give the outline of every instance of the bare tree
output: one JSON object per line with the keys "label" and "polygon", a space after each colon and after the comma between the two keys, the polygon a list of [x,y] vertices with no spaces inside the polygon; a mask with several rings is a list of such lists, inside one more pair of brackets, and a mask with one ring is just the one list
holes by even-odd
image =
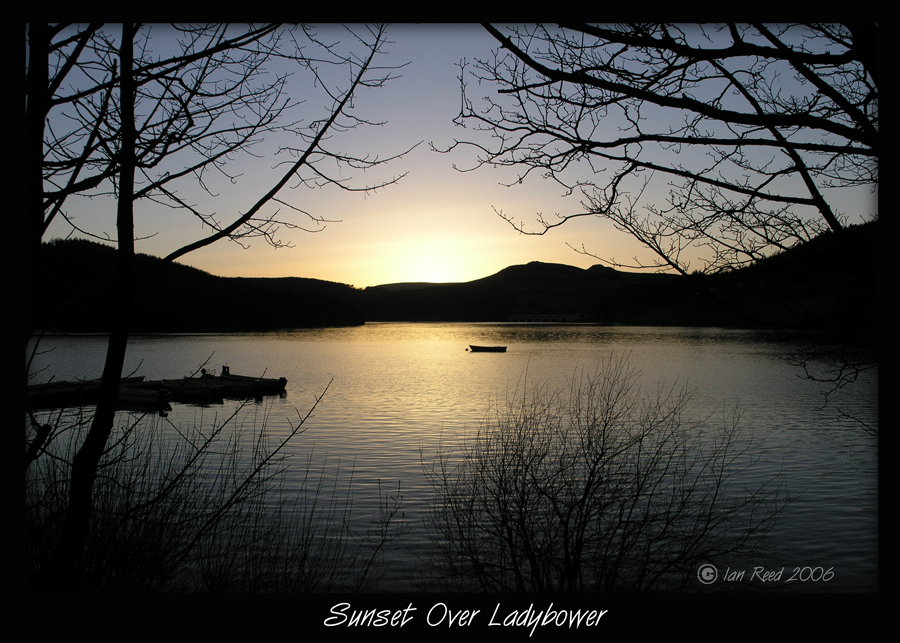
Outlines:
{"label": "bare tree", "polygon": [[[652,251],[653,260],[618,261],[604,257],[613,266],[713,273],[745,266],[829,230],[839,231],[848,223],[833,201],[843,188],[877,187],[879,150],[877,26],[860,24],[710,25],[635,24],[623,25],[566,24],[500,28],[483,25],[501,46],[493,57],[462,66],[463,104],[457,121],[491,133],[490,142],[479,142],[473,134],[465,143],[479,149],[478,165],[520,167],[518,183],[534,172],[559,183],[566,193],[580,196],[578,207],[555,218],[539,216],[536,230],[524,224],[521,216],[498,212],[519,231],[539,235],[576,217],[597,216],[608,220]],[[655,187],[650,177],[668,178],[667,203],[645,203],[642,197]],[[497,88],[498,96],[473,103],[471,80]],[[699,254],[704,266],[692,270],[689,262]]]}
{"label": "bare tree", "polygon": [[[288,492],[284,475],[289,465],[285,448],[300,434],[321,396],[287,433],[273,440],[258,404],[240,405],[228,416],[201,427],[177,427],[155,414],[120,414],[118,432],[105,451],[93,492],[94,502],[89,537],[81,556],[79,586],[112,591],[361,591],[375,588],[385,568],[384,554],[402,530],[402,517],[397,516],[402,497],[380,492],[378,509],[364,534],[349,527],[355,515],[350,487],[341,482],[340,465],[315,466],[311,452],[300,470],[301,488]],[[67,513],[71,454],[80,447],[80,432],[86,429],[83,407],[56,411],[55,429],[66,436],[52,445],[52,457],[41,457],[26,477],[26,534],[25,551],[26,585],[46,590],[62,530],[58,515]]]}
{"label": "bare tree", "polygon": [[675,388],[643,393],[636,373],[621,355],[602,362],[595,373],[584,373],[572,382],[568,393],[540,389],[516,393],[505,405],[492,409],[475,435],[465,438],[459,449],[443,448],[430,460],[423,457],[425,472],[435,492],[427,523],[436,549],[436,564],[442,581],[461,591],[572,592],[623,592],[698,589],[696,573],[699,565],[765,553],[765,536],[788,501],[776,476],[753,489],[741,487],[736,477],[755,464],[750,440],[740,432],[737,414],[717,428],[703,418],[690,418],[688,391]]}
{"label": "bare tree", "polygon": [[[392,70],[377,65],[386,37],[383,28],[346,29],[350,42],[325,41],[309,26],[133,26],[131,42],[139,53],[126,70],[116,37],[99,25],[29,25],[26,95],[26,117],[29,146],[28,201],[29,247],[37,247],[52,222],[66,216],[65,203],[75,194],[97,200],[106,194],[118,200],[124,159],[134,159],[136,185],[131,198],[159,203],[196,217],[211,233],[171,251],[166,262],[221,239],[241,240],[257,236],[279,246],[278,228],[301,228],[295,220],[264,209],[274,204],[299,213],[310,222],[305,229],[320,229],[325,217],[305,211],[285,198],[285,187],[333,185],[345,190],[373,191],[398,180],[400,176],[373,185],[355,186],[339,175],[341,168],[364,170],[389,162],[393,158],[344,154],[330,148],[331,137],[362,125],[378,125],[353,114],[353,100],[363,88],[381,87],[391,79]],[[215,214],[217,200],[210,183],[218,175],[231,184],[240,178],[228,172],[229,163],[273,134],[279,134],[280,155],[291,157],[272,181],[243,212]],[[306,93],[326,104],[305,123],[296,120],[297,106],[307,100]],[[178,195],[178,186],[199,187],[206,192],[202,207]],[[122,83],[131,84],[134,106],[123,102]],[[85,234],[110,240],[109,231],[79,230]],[[304,82],[300,98],[291,82]],[[134,109],[133,120],[122,119],[123,111]],[[129,140],[123,135],[135,128]],[[130,155],[124,145],[135,147]]]}
{"label": "bare tree", "polygon": [[[29,280],[37,274],[41,241],[52,221],[66,216],[66,207],[76,195],[115,201],[115,233],[103,232],[116,243],[118,262],[110,335],[100,397],[90,430],[73,460],[68,513],[57,565],[71,573],[84,544],[94,479],[113,424],[120,378],[128,339],[128,323],[134,294],[140,283],[162,265],[224,238],[239,242],[256,236],[280,246],[279,228],[320,229],[325,217],[307,212],[285,193],[290,187],[331,185],[346,190],[372,191],[399,180],[399,176],[369,186],[355,186],[341,177],[341,169],[366,170],[392,159],[342,153],[330,147],[333,136],[371,123],[353,113],[353,102],[362,89],[383,86],[393,73],[376,62],[386,43],[384,27],[345,28],[345,43],[332,34],[321,37],[313,27],[273,25],[143,25],[131,23],[118,26],[88,25],[27,25],[26,34],[26,269]],[[173,249],[147,274],[134,273],[136,207],[149,202],[173,208],[199,220],[207,234]],[[276,133],[282,154],[288,157],[266,187],[251,186],[257,197],[239,212],[212,189],[210,181],[217,174],[229,183],[239,179],[228,170],[230,161]],[[293,110],[301,101],[288,84],[295,73],[321,104],[309,106],[319,114],[302,123]],[[36,302],[27,302],[26,351],[37,326]],[[183,187],[201,188],[205,197],[200,204],[178,192]],[[311,228],[279,214],[279,206],[308,218]]]}

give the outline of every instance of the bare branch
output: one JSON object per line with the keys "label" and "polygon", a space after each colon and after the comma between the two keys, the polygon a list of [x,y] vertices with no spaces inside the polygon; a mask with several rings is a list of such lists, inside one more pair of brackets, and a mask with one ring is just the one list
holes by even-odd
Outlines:
{"label": "bare branch", "polygon": [[[565,23],[557,26],[485,27],[501,47],[492,57],[461,64],[462,105],[456,124],[469,127],[474,134],[439,151],[471,146],[478,156],[469,171],[486,166],[519,168],[516,185],[535,173],[580,196],[579,210],[548,219],[538,214],[536,229],[494,208],[521,233],[543,234],[574,218],[597,215],[627,232],[659,257],[650,266],[686,273],[688,256],[703,251],[704,271],[715,272],[744,265],[819,234],[823,229],[839,230],[846,224],[825,190],[877,185],[878,125],[877,73],[867,40],[877,36],[877,30],[840,25],[676,25],[656,24],[594,25]],[[649,194],[649,177],[669,177],[669,204],[639,203],[631,194]],[[496,96],[486,96],[478,108],[470,96],[472,81],[497,88]]]}

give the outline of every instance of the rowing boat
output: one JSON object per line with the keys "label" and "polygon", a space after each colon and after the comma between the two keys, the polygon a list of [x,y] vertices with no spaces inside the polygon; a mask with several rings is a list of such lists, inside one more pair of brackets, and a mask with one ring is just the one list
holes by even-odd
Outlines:
{"label": "rowing boat", "polygon": [[221,385],[226,396],[233,396],[244,397],[281,394],[285,392],[287,382],[286,378],[266,378],[231,374],[228,366],[223,366],[220,374],[216,375],[203,371],[200,380]]}

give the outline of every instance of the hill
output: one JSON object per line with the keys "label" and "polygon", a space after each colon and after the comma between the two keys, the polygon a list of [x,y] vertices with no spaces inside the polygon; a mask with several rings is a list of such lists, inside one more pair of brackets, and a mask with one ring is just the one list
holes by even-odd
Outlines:
{"label": "hill", "polygon": [[715,275],[678,275],[622,272],[599,264],[586,269],[565,265],[536,262],[506,268],[495,274],[472,282],[453,284],[392,284],[366,288],[366,318],[371,321],[503,321],[522,319],[576,319],[582,322],[619,324],[780,328],[862,325],[874,326],[877,306],[877,222],[847,228],[839,234],[828,233],[806,244],[775,255],[748,268]]}
{"label": "hill", "polygon": [[533,262],[528,264],[508,267],[493,275],[466,283],[449,284],[389,285],[366,288],[366,318],[372,321],[506,321],[512,318],[547,316],[579,317],[586,321],[606,321],[605,314],[619,297],[628,292],[628,298],[662,296],[660,289],[677,282],[677,277],[669,275],[640,275],[621,272],[596,266],[587,270],[567,265]]}
{"label": "hill", "polygon": [[[219,277],[175,262],[166,266],[143,285],[136,294],[131,323],[132,332],[245,332],[310,327],[356,325],[364,322],[363,312],[357,305],[359,291],[348,285],[312,279],[296,278],[231,278]],[[104,332],[109,330],[109,299],[114,285],[115,251],[111,246],[84,240],[67,240],[44,243],[40,288],[35,300],[42,303],[42,326],[47,329],[74,332]],[[157,260],[147,255],[137,255],[135,268],[138,273],[146,270]]]}
{"label": "hill", "polygon": [[[711,276],[629,273],[598,265],[585,269],[566,265],[536,262],[508,267],[493,275],[469,282],[442,284],[420,283],[387,284],[359,290],[344,284],[304,278],[223,278],[179,264],[168,265],[138,292],[132,318],[133,332],[245,332],[310,327],[354,325],[370,321],[423,321],[502,322],[513,320],[558,320],[618,324],[747,327],[805,327],[874,326],[877,307],[877,221],[821,237],[743,269]],[[115,249],[90,241],[70,240],[45,243],[40,290],[32,301],[43,306],[42,316],[44,328],[69,331],[108,331],[108,295],[113,288]],[[146,255],[137,257],[137,271],[145,269],[155,260]]]}

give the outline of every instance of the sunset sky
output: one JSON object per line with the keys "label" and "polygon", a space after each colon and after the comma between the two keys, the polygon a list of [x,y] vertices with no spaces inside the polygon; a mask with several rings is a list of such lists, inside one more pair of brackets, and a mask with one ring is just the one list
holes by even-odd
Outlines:
{"label": "sunset sky", "polygon": [[[221,276],[268,277],[296,276],[323,279],[362,287],[386,283],[419,281],[440,282],[466,281],[488,276],[510,265],[541,261],[588,267],[600,261],[574,251],[569,245],[624,262],[637,255],[650,258],[634,240],[596,218],[576,219],[542,237],[521,235],[495,213],[495,208],[530,223],[537,214],[580,212],[576,196],[564,198],[559,185],[534,177],[522,185],[504,187],[516,177],[511,171],[485,168],[472,172],[459,172],[452,166],[472,167],[476,151],[462,147],[447,155],[432,151],[474,134],[452,124],[460,105],[459,60],[490,56],[497,43],[478,25],[398,25],[390,27],[385,65],[409,64],[382,89],[360,93],[355,107],[369,119],[388,121],[384,127],[353,130],[335,137],[332,149],[363,149],[387,157],[422,142],[415,150],[385,167],[386,174],[357,175],[359,185],[408,172],[400,182],[370,195],[344,193],[336,189],[311,190],[299,189],[290,193],[291,203],[331,221],[320,233],[284,230],[281,238],[293,247],[275,249],[258,240],[248,249],[223,241],[185,256],[181,262]],[[136,220],[137,251],[161,256],[202,235],[200,226],[180,213],[143,210]],[[114,230],[112,205],[90,201],[71,213],[84,226],[98,233]],[[257,171],[272,169],[276,161],[270,158],[249,158],[250,164],[241,169],[240,194],[253,194]],[[875,195],[868,195],[850,208],[863,217],[876,211]],[[470,94],[477,98],[497,90],[491,86],[470,87]],[[67,235],[66,226],[55,226],[45,239]],[[665,181],[650,198],[663,199]],[[227,221],[227,212],[219,204],[216,211]]]}
{"label": "sunset sky", "polygon": [[[306,205],[329,220],[337,220],[318,233],[284,232],[294,247],[275,250],[262,242],[245,251],[230,243],[219,243],[184,258],[184,262],[221,276],[299,276],[326,279],[362,287],[386,283],[417,281],[440,282],[465,281],[488,276],[510,265],[538,261],[567,263],[587,267],[598,261],[574,252],[565,242],[596,244],[598,253],[607,251],[612,243],[627,244],[628,239],[596,220],[565,228],[543,237],[520,235],[492,209],[515,212],[530,221],[537,212],[553,213],[578,204],[560,198],[561,188],[541,179],[512,189],[499,184],[514,174],[488,169],[465,173],[453,168],[473,165],[475,150],[461,149],[447,155],[434,152],[429,143],[443,148],[468,133],[452,123],[460,106],[459,62],[463,57],[488,56],[496,43],[479,25],[399,25],[389,28],[389,39],[396,42],[387,48],[391,65],[410,61],[397,78],[378,91],[361,93],[358,103],[360,110],[388,123],[384,127],[348,133],[371,141],[371,149],[381,155],[392,155],[423,141],[412,153],[385,166],[384,172],[392,176],[409,172],[401,181],[372,195],[348,194],[332,189],[295,195]],[[374,180],[358,175],[362,183]]]}

